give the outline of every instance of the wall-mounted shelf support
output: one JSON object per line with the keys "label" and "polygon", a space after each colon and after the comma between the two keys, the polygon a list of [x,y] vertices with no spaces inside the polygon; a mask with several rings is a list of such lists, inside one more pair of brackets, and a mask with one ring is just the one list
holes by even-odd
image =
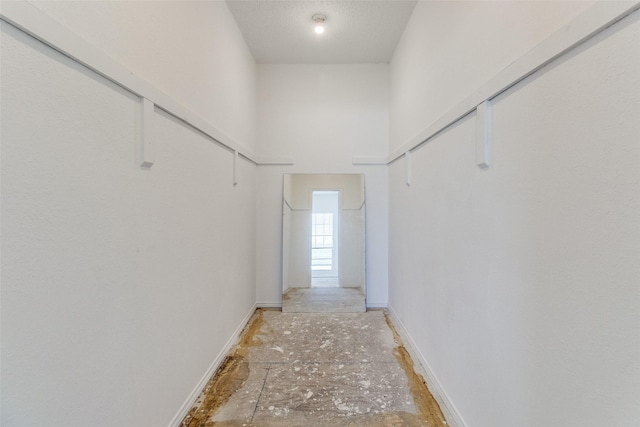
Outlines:
{"label": "wall-mounted shelf support", "polygon": [[411,151],[407,151],[405,154],[406,166],[406,170],[407,174],[406,179],[406,184],[407,186],[411,186],[412,163],[412,155]]}
{"label": "wall-mounted shelf support", "polygon": [[486,100],[476,107],[476,162],[479,167],[484,170],[488,169],[490,167],[491,159],[491,130],[492,126],[491,113],[491,105],[489,100]]}
{"label": "wall-mounted shelf support", "polygon": [[153,152],[153,148],[154,112],[155,104],[146,98],[142,97],[141,100],[141,114],[140,133],[139,144],[137,152],[138,158],[137,162],[141,168],[150,168],[154,165]]}
{"label": "wall-mounted shelf support", "polygon": [[640,1],[623,1],[615,2],[603,0],[599,0],[563,27],[559,29],[528,52],[517,59],[485,83],[477,90],[465,98],[448,111],[441,117],[397,149],[390,153],[387,164],[390,164],[401,157],[409,150],[415,150],[423,146],[435,137],[445,131],[452,125],[470,114],[480,105],[507,91],[525,79],[543,68],[550,63],[636,11],[640,9]]}
{"label": "wall-mounted shelf support", "polygon": [[233,155],[233,186],[237,186],[238,184],[237,174],[238,164],[238,158],[239,154],[237,150],[234,150]]}

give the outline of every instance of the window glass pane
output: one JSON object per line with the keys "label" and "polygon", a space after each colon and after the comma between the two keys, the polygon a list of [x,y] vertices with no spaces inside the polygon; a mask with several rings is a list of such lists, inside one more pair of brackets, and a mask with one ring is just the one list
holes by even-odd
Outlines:
{"label": "window glass pane", "polygon": [[312,270],[332,270],[333,250],[333,213],[312,213]]}

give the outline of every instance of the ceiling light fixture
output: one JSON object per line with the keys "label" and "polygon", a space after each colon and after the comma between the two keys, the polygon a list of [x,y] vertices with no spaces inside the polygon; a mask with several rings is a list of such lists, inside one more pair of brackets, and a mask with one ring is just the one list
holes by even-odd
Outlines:
{"label": "ceiling light fixture", "polygon": [[326,19],[326,16],[319,14],[315,14],[312,16],[312,20],[316,23],[314,30],[316,34],[320,34],[324,33],[325,29],[324,27],[324,23]]}

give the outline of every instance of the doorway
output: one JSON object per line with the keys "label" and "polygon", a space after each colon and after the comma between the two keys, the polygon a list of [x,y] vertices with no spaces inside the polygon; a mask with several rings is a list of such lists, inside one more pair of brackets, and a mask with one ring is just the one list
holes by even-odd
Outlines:
{"label": "doorway", "polygon": [[339,259],[340,195],[340,191],[334,190],[313,190],[312,195],[311,242],[311,287],[339,287]]}

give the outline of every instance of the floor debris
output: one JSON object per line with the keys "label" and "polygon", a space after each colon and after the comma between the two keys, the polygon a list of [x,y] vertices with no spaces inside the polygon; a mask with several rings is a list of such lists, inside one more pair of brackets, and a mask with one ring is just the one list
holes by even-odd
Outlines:
{"label": "floor debris", "polygon": [[415,373],[413,362],[384,311],[379,310],[362,313],[284,313],[272,310],[257,310],[241,337],[240,342],[209,382],[182,423],[182,427],[237,426],[347,426],[351,427],[384,426],[434,427],[447,425],[444,416],[421,376]]}

